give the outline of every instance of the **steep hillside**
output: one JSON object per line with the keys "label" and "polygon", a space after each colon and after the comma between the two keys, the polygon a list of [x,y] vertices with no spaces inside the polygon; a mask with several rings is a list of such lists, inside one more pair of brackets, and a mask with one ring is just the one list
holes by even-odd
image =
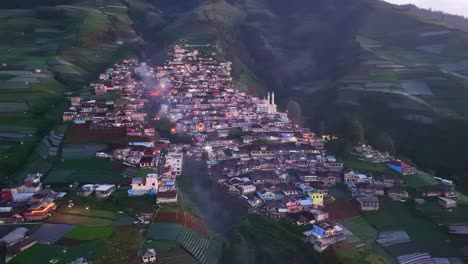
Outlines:
{"label": "steep hillside", "polygon": [[[339,130],[339,125],[331,123],[344,113],[354,113],[366,129],[366,136],[371,143],[383,145],[392,145],[398,154],[407,156],[424,168],[432,170],[439,175],[457,179],[459,184],[467,188],[466,175],[467,164],[462,160],[468,155],[468,151],[463,147],[468,143],[466,135],[468,131],[468,63],[468,33],[433,20],[429,20],[416,15],[411,10],[377,1],[358,34],[358,40],[362,48],[361,62],[345,75],[330,96],[329,105],[322,108],[320,114],[333,131]],[[387,142],[381,142],[384,136]]]}
{"label": "steep hillside", "polygon": [[255,93],[262,93],[264,89],[275,90],[280,93],[287,94],[293,89],[300,90],[312,82],[335,79],[358,61],[359,47],[354,37],[362,18],[367,10],[367,5],[362,1],[339,0],[329,1],[306,1],[252,0],[170,1],[155,0],[148,2],[140,0],[126,0],[132,15],[143,34],[154,42],[151,48],[158,51],[177,41],[184,41],[188,44],[203,44],[210,40],[223,55],[234,62],[235,76],[243,87]]}
{"label": "steep hillside", "polygon": [[210,52],[215,52],[233,61],[236,87],[263,96],[266,90],[275,90],[280,100],[280,107],[284,108],[289,100],[294,100],[301,104],[304,122],[319,132],[343,134],[343,121],[351,117],[364,125],[366,138],[373,144],[388,147],[400,154],[411,158],[420,165],[441,175],[464,179],[461,175],[468,168],[462,160],[468,153],[462,146],[467,145],[466,138],[468,111],[468,53],[466,49],[468,42],[468,33],[435,19],[417,15],[410,9],[372,0],[296,0],[292,1],[272,0],[125,0],[138,29],[149,43],[148,48],[155,61],[160,60],[166,47],[177,42],[189,45],[195,45]]}

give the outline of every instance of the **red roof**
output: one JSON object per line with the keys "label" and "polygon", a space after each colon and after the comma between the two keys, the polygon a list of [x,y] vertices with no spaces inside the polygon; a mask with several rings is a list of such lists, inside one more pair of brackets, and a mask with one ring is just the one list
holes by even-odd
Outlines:
{"label": "red roof", "polygon": [[165,192],[158,192],[157,195],[158,198],[175,198],[177,195],[177,191],[167,191]]}
{"label": "red roof", "polygon": [[402,161],[398,160],[394,161],[392,161],[388,163],[398,166],[400,166],[402,168],[410,168],[414,167]]}

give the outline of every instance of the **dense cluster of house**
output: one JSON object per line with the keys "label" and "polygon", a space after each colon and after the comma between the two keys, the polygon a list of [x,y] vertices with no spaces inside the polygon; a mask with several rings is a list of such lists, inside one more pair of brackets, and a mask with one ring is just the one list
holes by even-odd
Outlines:
{"label": "dense cluster of house", "polygon": [[157,194],[156,203],[173,203],[177,202],[178,193],[176,186],[176,177],[182,175],[183,153],[182,146],[177,145],[173,145],[164,150],[165,151],[161,155],[160,164],[157,164],[157,173],[151,173],[146,175],[146,177],[137,177],[132,179],[131,187],[128,191],[129,196],[138,196],[148,194],[152,195]]}
{"label": "dense cluster of house", "polygon": [[[166,203],[177,201],[177,190],[175,186],[175,177],[182,174],[182,148],[176,145],[172,145],[166,140],[158,140],[158,136],[154,127],[148,123],[147,114],[142,110],[152,92],[152,87],[146,87],[145,82],[139,80],[134,76],[140,76],[140,79],[154,78],[154,71],[144,63],[139,63],[134,59],[129,59],[106,70],[106,72],[100,75],[98,80],[90,84],[97,95],[113,92],[117,95],[115,101],[103,99],[96,99],[84,101],[79,97],[71,97],[71,108],[62,116],[65,121],[71,121],[76,125],[87,126],[84,131],[88,131],[93,135],[105,134],[116,135],[118,143],[126,143],[107,151],[96,152],[96,156],[102,158],[110,158],[121,161],[126,165],[137,168],[152,168],[155,173],[149,173],[144,177],[136,177],[132,179],[131,187],[128,191],[129,196],[137,196],[147,194],[153,195],[157,193],[157,202]],[[82,186],[81,194],[86,195],[93,192],[100,193],[99,197],[105,197],[111,194],[115,189],[114,185],[97,186],[92,184]],[[121,131],[125,133],[112,133],[113,129]]]}
{"label": "dense cluster of house", "polygon": [[57,207],[56,200],[62,197],[65,194],[55,192],[50,189],[43,188],[41,181],[42,174],[38,173],[39,174],[29,174],[23,183],[17,186],[1,190],[0,203],[0,223],[15,223],[29,221],[40,221],[50,216]]}
{"label": "dense cluster of house", "polygon": [[175,130],[192,136],[197,146],[192,152],[205,152],[208,166],[211,172],[225,188],[227,192],[234,193],[258,212],[275,219],[288,219],[300,224],[321,223],[328,218],[328,213],[322,210],[324,206],[324,198],[328,193],[329,188],[342,180],[343,163],[326,153],[324,139],[316,136],[308,129],[292,124],[286,113],[277,111],[274,93],[268,93],[266,98],[262,99],[232,89],[231,62],[219,62],[211,57],[176,45],[171,58],[164,66],[156,68],[156,77],[164,87],[169,82],[167,89],[166,104],[162,106],[162,114],[176,124]]}
{"label": "dense cluster of house", "polygon": [[71,97],[71,105],[68,111],[64,112],[63,117],[63,121],[71,121],[76,124],[82,124],[86,122],[92,122],[94,128],[128,127],[138,131],[139,133],[143,133],[142,128],[137,125],[143,122],[146,114],[140,111],[144,106],[145,99],[143,99],[144,85],[144,81],[137,81],[134,77],[135,73],[144,69],[151,69],[144,64],[139,64],[137,60],[125,60],[121,63],[116,65],[112,68],[107,69],[105,73],[100,75],[99,80],[90,84],[94,89],[96,94],[103,94],[109,91],[115,91],[119,93],[120,100],[115,101],[103,99],[89,100],[84,101],[79,97]]}
{"label": "dense cluster of house", "polygon": [[[194,140],[197,147],[192,149],[192,153],[206,153],[206,159],[210,172],[229,193],[235,194],[256,212],[275,219],[288,219],[298,224],[314,224],[312,230],[304,233],[306,240],[312,243],[317,251],[321,251],[332,244],[345,239],[344,229],[339,225],[328,221],[326,209],[330,188],[339,183],[345,184],[358,206],[363,211],[380,209],[379,196],[387,196],[395,200],[403,201],[409,198],[409,193],[402,187],[404,183],[402,179],[418,172],[416,168],[385,153],[378,151],[367,145],[355,146],[355,155],[366,161],[384,163],[401,175],[366,175],[350,170],[344,171],[343,163],[326,153],[324,138],[318,137],[308,129],[292,124],[289,119],[287,113],[277,111],[274,93],[268,93],[265,99],[258,98],[236,90],[232,88],[231,62],[219,62],[211,56],[180,46],[175,46],[170,60],[163,66],[156,68],[156,76],[165,92],[166,103],[162,107],[162,113],[177,125],[173,131],[189,134]],[[447,192],[437,194],[445,198],[439,202],[447,207],[452,206],[449,193],[453,189],[453,184],[441,183],[440,187]]]}
{"label": "dense cluster of house", "polygon": [[365,144],[359,144],[354,147],[353,151],[354,153],[359,159],[368,161],[373,162],[387,162],[395,159],[387,152],[382,152],[373,148],[369,145]]}

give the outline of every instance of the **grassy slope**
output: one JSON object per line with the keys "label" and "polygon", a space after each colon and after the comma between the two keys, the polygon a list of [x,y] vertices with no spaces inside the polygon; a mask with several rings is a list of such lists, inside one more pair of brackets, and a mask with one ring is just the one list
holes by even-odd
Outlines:
{"label": "grassy slope", "polygon": [[[373,145],[382,132],[390,133],[395,141],[397,152],[410,158],[424,169],[434,170],[436,174],[458,180],[459,187],[467,189],[466,164],[460,157],[468,155],[464,145],[468,143],[464,135],[468,130],[467,116],[468,108],[466,101],[468,94],[468,83],[464,76],[466,71],[454,69],[448,70],[443,64],[455,64],[467,58],[466,47],[468,43],[468,33],[431,23],[385,3],[377,3],[374,7],[368,19],[361,29],[359,39],[365,49],[362,53],[362,61],[384,61],[408,66],[406,70],[383,69],[366,65],[358,65],[343,78],[343,80],[361,80],[371,82],[387,82],[394,85],[393,91],[403,91],[401,81],[414,80],[426,83],[434,95],[421,95],[409,96],[378,92],[353,91],[343,88],[315,94],[313,98],[304,96],[303,101],[309,106],[302,111],[312,120],[311,125],[317,124],[317,121],[324,120],[331,131],[339,128],[338,117],[346,113],[353,112],[362,118],[366,131],[366,137]],[[440,53],[436,54],[421,50],[420,47],[427,45],[440,45],[444,47]],[[447,34],[420,37],[421,33],[435,32],[449,30]]]}
{"label": "grassy slope", "polygon": [[[127,54],[138,42],[126,44],[122,46],[115,45],[116,40],[132,38],[136,36],[132,28],[131,22],[126,14],[126,9],[118,9],[105,7],[108,2],[104,1],[102,6],[80,4],[43,8],[16,10],[1,10],[0,33],[4,36],[0,41],[0,61],[6,64],[8,68],[17,70],[46,69],[51,73],[49,77],[40,78],[38,82],[30,83],[30,89],[0,89],[2,102],[25,102],[30,109],[23,114],[0,114],[0,132],[19,133],[28,133],[22,144],[18,142],[1,142],[0,157],[0,177],[4,177],[14,172],[23,165],[33,151],[38,142],[47,131],[60,123],[61,115],[67,104],[64,96],[64,92],[74,91],[93,78],[104,68]],[[2,75],[2,81],[7,80],[8,75]],[[37,160],[37,157],[31,157],[31,162]],[[25,175],[21,172],[19,176]]]}
{"label": "grassy slope", "polygon": [[[312,249],[301,241],[300,234],[308,227],[299,227],[289,223],[280,222],[279,223],[261,216],[251,215],[239,225],[237,236],[225,250],[225,259],[226,263],[314,263],[320,263],[318,256],[314,254]],[[232,255],[232,259],[227,257]]]}

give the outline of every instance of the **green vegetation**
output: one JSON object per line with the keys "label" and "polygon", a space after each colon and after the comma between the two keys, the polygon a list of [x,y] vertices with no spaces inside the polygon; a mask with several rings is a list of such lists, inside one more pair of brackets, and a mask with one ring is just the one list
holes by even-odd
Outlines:
{"label": "green vegetation", "polygon": [[346,185],[342,183],[338,183],[337,185],[333,186],[329,189],[330,195],[336,199],[348,199],[350,196],[350,194]]}
{"label": "green vegetation", "polygon": [[9,74],[0,74],[0,81],[5,81],[10,79],[14,77],[15,77],[15,75]]}
{"label": "green vegetation", "polygon": [[64,238],[79,240],[94,240],[106,238],[110,236],[112,232],[112,228],[110,227],[96,227],[78,226],[64,236]]}
{"label": "green vegetation", "polygon": [[377,264],[386,264],[393,263],[391,259],[385,256],[379,255],[367,250],[360,251],[355,248],[347,242],[339,242],[333,246],[333,251],[339,263],[372,264],[376,263]]}
{"label": "green vegetation", "polygon": [[102,254],[103,250],[103,243],[99,242],[92,242],[88,243],[84,243],[80,245],[76,246],[72,246],[66,247],[62,246],[48,245],[37,244],[33,245],[29,250],[24,251],[11,260],[9,263],[16,264],[41,263],[50,263],[50,261],[54,259],[59,260],[58,264],[59,263],[68,263],[75,260],[80,257],[83,257],[91,259],[96,259]]}
{"label": "green vegetation", "polygon": [[90,206],[88,205],[83,206],[77,205],[74,206],[70,208],[68,207],[63,206],[65,207],[60,208],[59,212],[65,214],[83,216],[99,218],[110,219],[115,219],[117,216],[115,212],[111,211],[95,209],[96,208],[91,208],[85,209]]}
{"label": "green vegetation", "polygon": [[300,238],[302,232],[311,227],[297,226],[293,224],[284,222],[277,222],[258,215],[249,215],[241,224],[239,228],[240,233],[246,242],[245,246],[251,250],[253,249],[253,253],[258,260],[268,260],[272,263],[309,263],[317,257],[312,252]]}
{"label": "green vegetation", "polygon": [[432,186],[438,184],[438,181],[437,181],[430,175],[426,173],[422,172],[418,172],[417,174],[404,177],[404,180],[407,186],[413,188],[419,188],[423,187]]}
{"label": "green vegetation", "polygon": [[364,243],[372,242],[377,236],[377,233],[375,229],[371,226],[369,224],[365,219],[359,216],[359,217],[350,218],[339,222],[342,224],[349,230],[354,234]]}
{"label": "green vegetation", "polygon": [[360,160],[355,156],[350,154],[342,158],[345,164],[345,167],[353,169],[358,171],[362,173],[377,173],[396,174],[398,173],[391,169],[384,163],[376,163]]}
{"label": "green vegetation", "polygon": [[[49,130],[58,126],[61,121],[61,115],[68,105],[63,93],[76,91],[110,64],[120,59],[119,54],[129,55],[138,44],[138,38],[131,27],[131,22],[126,13],[127,9],[123,6],[118,11],[105,8],[97,3],[74,5],[57,5],[70,3],[72,1],[52,1],[54,6],[49,6],[43,1],[44,7],[34,7],[39,3],[32,1],[24,1],[17,7],[28,8],[20,10],[2,9],[0,19],[0,33],[3,37],[0,41],[2,48],[0,52],[0,92],[1,96],[0,109],[0,133],[24,133],[28,135],[18,142],[3,139],[0,143],[0,177],[4,178],[8,175],[10,179],[23,176],[21,168],[28,161],[25,167],[32,167],[29,163],[35,163],[38,158],[35,149],[38,143]],[[132,39],[137,41],[120,45],[114,44],[118,39]]]}
{"label": "green vegetation", "polygon": [[[467,155],[466,149],[460,147],[467,143],[464,135],[468,129],[466,120],[468,108],[465,99],[468,92],[465,66],[459,63],[467,58],[468,54],[464,48],[468,42],[468,33],[426,20],[384,2],[375,2],[366,22],[362,26],[358,34],[358,39],[364,50],[361,55],[362,64],[357,65],[342,78],[344,85],[338,84],[338,89],[331,89],[300,100],[304,115],[312,119],[310,124],[317,124],[322,120],[331,131],[341,131],[344,121],[336,122],[341,116],[354,115],[362,122],[366,139],[374,146],[406,156],[425,170],[431,170],[442,177],[449,177],[457,181],[457,187],[467,190],[468,183],[466,171],[468,165],[459,158]],[[423,87],[406,90],[401,84],[406,81],[415,81]],[[381,82],[390,84],[391,88],[368,88],[368,84],[374,84]],[[409,178],[409,184],[415,187],[432,184],[430,182],[414,182]],[[406,66],[397,70],[387,66],[396,64]],[[354,132],[350,130],[339,138],[347,138]],[[431,147],[427,149],[427,142],[431,142]],[[419,181],[421,177],[415,177],[414,181]],[[383,67],[377,64],[387,65]]]}
{"label": "green vegetation", "polygon": [[420,215],[429,219],[430,219],[439,225],[445,225],[453,223],[462,223],[468,221],[468,207],[465,205],[460,205],[454,210],[447,210],[443,208],[438,204],[437,200],[433,200],[420,205],[415,205],[415,210],[416,214]]}
{"label": "green vegetation", "polygon": [[148,173],[149,174],[153,173],[156,171],[153,169],[149,168],[146,168],[138,170],[137,175],[135,176],[142,178],[146,177]]}
{"label": "green vegetation", "polygon": [[410,205],[404,203],[381,199],[381,208],[379,211],[371,212],[364,212],[363,216],[368,223],[374,227],[377,231],[402,230],[406,231],[412,240],[411,247],[405,244],[400,244],[389,247],[390,252],[393,256],[397,256],[403,254],[409,250],[417,249],[437,255],[444,255],[457,254],[453,244],[451,244],[446,232],[437,228],[437,226],[427,218],[418,216],[414,213]]}
{"label": "green vegetation", "polygon": [[106,242],[106,248],[105,252],[103,256],[98,263],[106,264],[109,263],[123,263],[134,264],[138,263],[138,259],[136,254],[139,244],[141,241],[141,235],[136,226],[130,226],[126,227],[122,227],[115,229],[115,230]]}
{"label": "green vegetation", "polygon": [[81,216],[68,214],[63,214],[59,212],[58,213],[54,213],[51,217],[47,218],[47,222],[56,223],[70,224],[77,225],[95,227],[109,226],[112,225],[112,220],[110,219]]}
{"label": "green vegetation", "polygon": [[[64,207],[60,208],[59,212],[63,212],[66,214],[93,217],[106,220],[114,220],[114,223],[118,225],[120,222],[124,223],[129,221],[125,214],[116,214],[115,211],[121,211],[127,213],[127,215],[134,215],[135,210],[143,210],[154,209],[154,196],[147,195],[130,197],[126,190],[116,190],[107,199],[100,199],[93,196],[84,197],[78,196],[71,196],[70,198],[75,204],[72,208]],[[89,209],[85,210],[87,206]],[[133,224],[133,221],[129,222]]]}
{"label": "green vegetation", "polygon": [[46,177],[44,182],[50,184],[60,184],[77,182],[84,183],[110,183],[119,184],[125,182],[126,180],[120,173],[120,171],[114,171],[114,167],[117,162],[104,159],[92,158],[84,159],[72,159],[59,162],[56,163]]}

